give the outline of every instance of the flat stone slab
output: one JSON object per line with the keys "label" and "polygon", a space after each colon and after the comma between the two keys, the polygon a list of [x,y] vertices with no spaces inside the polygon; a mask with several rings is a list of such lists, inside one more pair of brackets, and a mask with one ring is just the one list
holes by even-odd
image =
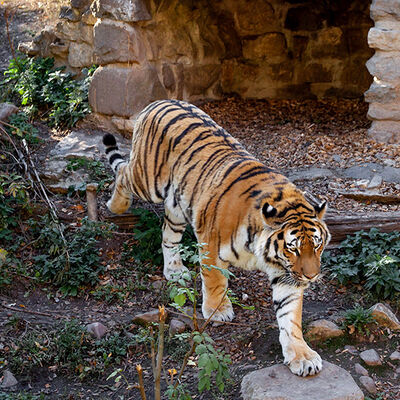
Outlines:
{"label": "flat stone slab", "polygon": [[363,400],[364,396],[362,391],[357,385],[350,374],[344,369],[326,361],[323,361],[323,370],[317,375],[309,377],[300,377],[291,373],[288,367],[282,364],[279,364],[249,373],[242,379],[241,389],[243,400],[351,400]]}

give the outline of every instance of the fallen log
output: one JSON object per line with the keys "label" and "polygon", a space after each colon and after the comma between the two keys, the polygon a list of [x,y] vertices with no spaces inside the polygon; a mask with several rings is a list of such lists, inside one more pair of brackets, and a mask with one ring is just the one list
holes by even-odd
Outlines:
{"label": "fallen log", "polygon": [[[372,228],[376,228],[383,232],[387,232],[400,231],[400,212],[372,212],[374,213],[344,215],[340,214],[330,213],[326,215],[325,220],[332,236],[331,242],[329,247],[334,248],[349,235],[361,230],[368,231]],[[124,214],[120,215],[110,215],[104,218],[109,222],[111,222],[123,229],[132,229],[137,221],[139,217],[129,214]]]}

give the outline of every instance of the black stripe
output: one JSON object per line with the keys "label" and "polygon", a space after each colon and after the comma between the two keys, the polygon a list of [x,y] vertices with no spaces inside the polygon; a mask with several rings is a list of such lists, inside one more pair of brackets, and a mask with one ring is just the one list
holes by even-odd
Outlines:
{"label": "black stripe", "polygon": [[106,155],[107,154],[111,152],[111,151],[118,150],[118,146],[109,146],[111,147],[107,147],[105,150]]}
{"label": "black stripe", "polygon": [[118,153],[114,154],[109,157],[109,163],[112,165],[116,160],[123,159],[123,157]]}

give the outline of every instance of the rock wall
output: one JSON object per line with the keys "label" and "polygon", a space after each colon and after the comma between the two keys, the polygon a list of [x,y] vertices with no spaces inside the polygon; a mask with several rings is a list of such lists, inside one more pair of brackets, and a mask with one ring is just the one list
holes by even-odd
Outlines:
{"label": "rock wall", "polygon": [[54,30],[46,29],[31,43],[21,44],[20,49],[32,55],[53,56],[58,65],[66,65],[72,72],[95,63],[100,66],[94,74],[90,89],[90,102],[94,118],[106,125],[108,129],[131,131],[133,118],[149,102],[162,98],[175,98],[193,101],[205,98],[219,98],[228,93],[250,98],[312,98],[332,96],[341,97],[359,97],[368,89],[372,79],[364,64],[373,54],[367,43],[367,33],[372,24],[369,15],[369,1],[361,0],[341,1],[291,0],[196,0],[71,0],[70,7],[62,8],[59,22]]}
{"label": "rock wall", "polygon": [[375,49],[375,54],[367,63],[368,70],[374,78],[371,86],[365,94],[365,100],[371,104],[369,106],[368,117],[373,120],[369,133],[373,137],[378,140],[388,142],[400,143],[400,0],[373,0],[371,7],[371,15],[375,23],[374,27],[370,29],[368,36],[368,42],[370,46]]}

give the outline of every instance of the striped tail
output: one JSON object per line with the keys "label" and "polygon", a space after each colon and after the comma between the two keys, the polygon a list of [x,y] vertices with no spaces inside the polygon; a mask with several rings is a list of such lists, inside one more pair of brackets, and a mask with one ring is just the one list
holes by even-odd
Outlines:
{"label": "striped tail", "polygon": [[103,143],[106,147],[105,152],[108,160],[112,169],[113,169],[114,173],[117,173],[119,169],[122,165],[126,163],[126,162],[120,153],[117,144],[115,137],[112,134],[108,133],[103,136]]}

